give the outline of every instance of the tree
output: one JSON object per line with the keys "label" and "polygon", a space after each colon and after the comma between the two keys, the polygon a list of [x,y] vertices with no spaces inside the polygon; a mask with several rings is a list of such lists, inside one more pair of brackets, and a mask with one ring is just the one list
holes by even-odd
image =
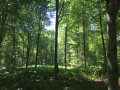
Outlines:
{"label": "tree", "polygon": [[36,8],[37,14],[36,12],[38,19],[38,31],[37,35],[38,33],[37,37],[37,41],[36,54],[35,64],[35,68],[37,68],[38,56],[39,51],[38,53],[39,49],[39,43],[41,34],[42,24],[42,20],[44,19],[45,21],[46,17],[47,8],[49,8],[47,6],[49,2],[48,2],[45,0],[43,1],[41,2],[43,3],[38,4],[36,1],[37,7]]}
{"label": "tree", "polygon": [[41,32],[41,15],[40,13],[39,20],[39,24],[38,35],[37,42],[36,55],[35,66],[35,70],[37,68],[37,64],[38,58],[37,60],[38,56],[39,44],[39,40]]}
{"label": "tree", "polygon": [[68,25],[66,23],[65,32],[65,70],[67,66],[66,53],[67,55],[67,37]]}
{"label": "tree", "polygon": [[57,53],[58,41],[58,24],[59,26],[58,18],[58,14],[59,4],[59,0],[56,0],[56,20],[55,33],[55,63],[54,61],[55,65],[54,63],[55,67],[55,78],[57,78],[58,70],[59,72],[58,68],[57,57]]}
{"label": "tree", "polygon": [[[58,31],[59,23],[63,20],[64,12],[65,14],[65,8],[66,8],[66,10],[67,9],[70,3],[67,5],[66,6],[66,7],[65,7],[64,3],[64,0],[63,0],[60,2],[58,1],[60,0],[56,0],[56,19],[55,32],[55,78],[57,78],[57,75],[59,71],[58,67],[57,56],[58,40]],[[60,3],[60,7],[59,4],[59,2]]]}
{"label": "tree", "polygon": [[86,39],[85,36],[86,38],[85,27],[86,29],[85,24],[85,13],[83,13],[83,41],[84,53],[84,64],[86,69]]}
{"label": "tree", "polygon": [[15,52],[16,42],[16,37],[15,33],[16,35],[15,29],[14,27],[13,38],[13,47],[12,56],[12,60],[14,60],[10,63],[13,64],[15,67],[16,62],[15,60],[16,54],[15,56],[16,52],[15,54],[16,50]]}
{"label": "tree", "polygon": [[107,56],[108,64],[108,82],[109,80],[108,86],[108,90],[119,90],[118,87],[118,68],[117,53],[117,46],[116,31],[116,23],[117,13],[119,9],[120,5],[120,0],[106,0],[106,7],[107,23],[107,29],[108,45],[108,52]]}
{"label": "tree", "polygon": [[27,70],[29,61],[30,51],[30,31],[28,29],[27,39],[28,37],[27,44],[27,54],[26,59],[27,57],[26,64],[26,68]]}
{"label": "tree", "polygon": [[1,15],[0,13],[0,46],[2,42],[5,35],[5,31],[4,28],[7,17],[8,13],[8,2],[6,2],[6,0],[3,1],[3,0],[0,1],[1,3],[0,7],[1,6],[0,8],[2,8],[0,11]]}
{"label": "tree", "polygon": [[24,36],[23,39],[23,48],[22,59],[22,66],[23,68],[24,60]]}
{"label": "tree", "polygon": [[[39,5],[37,8],[38,20],[38,31],[37,35],[38,33],[37,37],[37,41],[36,52],[35,65],[35,69],[37,69],[38,56],[39,50],[39,44],[41,31],[42,27],[41,29],[42,26],[41,23],[42,17],[41,19],[42,14],[41,16],[42,12],[41,13],[42,10],[41,9],[40,7],[39,9]],[[40,12],[39,10],[40,10],[41,10]]]}
{"label": "tree", "polygon": [[101,33],[102,39],[103,51],[104,59],[104,63],[105,73],[107,70],[107,63],[106,50],[105,46],[103,33],[102,20],[102,11],[100,7],[99,10],[99,18],[100,24],[99,22],[100,26]]}

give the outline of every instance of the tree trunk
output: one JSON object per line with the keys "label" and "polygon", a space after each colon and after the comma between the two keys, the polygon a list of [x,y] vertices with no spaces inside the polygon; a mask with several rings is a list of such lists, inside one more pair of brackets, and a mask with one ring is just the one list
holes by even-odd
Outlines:
{"label": "tree trunk", "polygon": [[79,49],[78,51],[79,47],[77,47],[77,61],[79,65]]}
{"label": "tree trunk", "polygon": [[48,54],[48,50],[46,48],[45,57],[45,65],[48,65],[48,56],[47,58]]}
{"label": "tree trunk", "polygon": [[[77,42],[77,61],[79,64],[79,42]],[[78,23],[78,32],[79,30],[79,21]]]}
{"label": "tree trunk", "polygon": [[29,56],[30,48],[30,33],[28,29],[28,37],[27,50],[27,57],[26,66],[26,70],[28,67]]}
{"label": "tree trunk", "polygon": [[41,21],[41,16],[40,14],[39,21],[39,25],[38,34],[37,43],[36,52],[36,56],[35,65],[35,69],[37,69],[38,56],[39,46],[39,42],[41,30],[41,26],[40,23],[41,25],[40,19]]}
{"label": "tree trunk", "polygon": [[14,29],[13,41],[13,50],[12,55],[13,63],[11,63],[15,66],[16,63],[15,58],[15,51],[16,53],[15,48],[16,45],[15,42],[16,44],[15,40],[16,42],[15,38],[16,38],[15,34],[15,30]]}
{"label": "tree trunk", "polygon": [[2,45],[1,44],[3,40],[6,33],[6,29],[4,29],[5,23],[7,18],[8,8],[8,3],[6,3],[6,1],[2,3],[1,4],[2,8],[0,18],[0,64],[1,62],[2,56],[1,49]]}
{"label": "tree trunk", "polygon": [[66,55],[67,49],[66,51],[67,39],[67,31],[68,27],[67,29],[68,26],[66,24],[65,33],[65,70],[67,66],[66,62],[67,63],[66,59]]}
{"label": "tree trunk", "polygon": [[107,11],[106,9],[107,21],[107,29],[108,45],[108,52],[107,56],[108,64],[108,90],[119,90],[118,87],[119,89],[118,82],[118,68],[117,53],[117,46],[116,31],[116,21],[118,9],[118,4],[120,4],[120,0],[106,0],[106,7]]}
{"label": "tree trunk", "polygon": [[55,41],[54,40],[54,35],[52,31],[51,33],[51,65],[54,65],[54,45]]}
{"label": "tree trunk", "polygon": [[0,43],[0,64],[2,67],[2,45]]}
{"label": "tree trunk", "polygon": [[43,47],[39,48],[40,56],[40,65],[43,65],[43,55],[42,48]]}
{"label": "tree trunk", "polygon": [[3,10],[1,11],[0,22],[0,46],[2,42],[6,31],[4,30],[4,26],[7,18],[8,6],[8,4],[6,3],[4,3],[4,7],[5,6]]}
{"label": "tree trunk", "polygon": [[55,65],[54,63],[55,67],[55,77],[57,80],[57,75],[59,71],[58,66],[57,57],[57,53],[58,41],[58,24],[59,26],[58,18],[58,14],[59,4],[59,0],[56,0],[56,20],[55,33]]}
{"label": "tree trunk", "polygon": [[83,41],[84,53],[84,63],[86,69],[86,45],[85,32],[85,15],[83,15]]}
{"label": "tree trunk", "polygon": [[51,36],[51,65],[53,65],[53,46],[52,35]]}
{"label": "tree trunk", "polygon": [[104,59],[104,63],[105,73],[107,70],[107,62],[106,51],[104,41],[103,31],[102,26],[102,12],[100,7],[99,12],[99,16],[100,24],[99,22],[101,31],[102,40],[103,50]]}
{"label": "tree trunk", "polygon": [[24,60],[24,36],[23,39],[23,51],[22,62],[22,66],[23,68]]}

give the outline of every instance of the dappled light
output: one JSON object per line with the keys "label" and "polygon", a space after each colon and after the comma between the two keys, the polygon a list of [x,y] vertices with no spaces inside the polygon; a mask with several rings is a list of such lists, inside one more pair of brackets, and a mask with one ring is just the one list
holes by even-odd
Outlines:
{"label": "dappled light", "polygon": [[120,82],[119,78],[120,76],[120,40],[120,0],[0,0],[0,90],[108,90],[119,90]]}

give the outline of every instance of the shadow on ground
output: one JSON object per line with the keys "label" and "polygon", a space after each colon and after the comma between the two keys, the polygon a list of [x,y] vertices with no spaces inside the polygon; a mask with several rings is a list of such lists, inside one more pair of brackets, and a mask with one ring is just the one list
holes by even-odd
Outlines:
{"label": "shadow on ground", "polygon": [[95,81],[84,79],[79,80],[71,79],[72,80],[68,79],[70,80],[60,79],[56,80],[52,78],[48,79],[44,79],[30,80],[28,80],[20,79],[22,80],[17,79],[19,80],[14,80],[14,79],[10,81],[9,80],[7,81],[3,81],[3,83],[0,83],[0,88],[1,86],[0,90],[107,90],[107,84],[105,82],[101,81]]}

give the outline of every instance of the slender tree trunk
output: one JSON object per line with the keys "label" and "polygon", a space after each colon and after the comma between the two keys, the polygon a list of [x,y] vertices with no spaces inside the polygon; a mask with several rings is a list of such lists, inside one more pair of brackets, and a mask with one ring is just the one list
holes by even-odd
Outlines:
{"label": "slender tree trunk", "polygon": [[79,47],[77,47],[77,61],[79,64],[79,49],[78,51]]}
{"label": "slender tree trunk", "polygon": [[5,9],[2,10],[0,18],[1,22],[0,20],[0,46],[2,42],[6,31],[5,32],[4,27],[7,17],[8,7],[7,3],[3,6],[5,6]]}
{"label": "slender tree trunk", "polygon": [[59,53],[60,49],[59,51],[60,47],[60,43],[58,43],[58,45],[57,50],[58,48],[57,53],[58,56],[57,57],[57,62],[59,62],[58,65],[59,66],[61,62],[60,61],[60,51]]}
{"label": "slender tree trunk", "polygon": [[1,60],[2,62],[2,45],[0,43],[0,64],[2,67],[1,63],[2,65]]}
{"label": "slender tree trunk", "polygon": [[0,36],[0,45],[2,43],[5,33],[3,30],[6,19],[7,18],[5,18],[1,25]]}
{"label": "slender tree trunk", "polygon": [[[78,62],[79,58],[79,42],[77,42],[77,61],[79,64],[79,60]],[[79,30],[79,21],[78,23],[78,32]]]}
{"label": "slender tree trunk", "polygon": [[106,51],[105,46],[103,33],[102,24],[102,12],[100,7],[99,12],[99,14],[100,26],[102,39],[103,51],[104,59],[104,63],[105,73],[107,70],[107,62]]}
{"label": "slender tree trunk", "polygon": [[84,63],[86,69],[86,45],[85,32],[85,15],[83,15],[83,41],[84,53]]}
{"label": "slender tree trunk", "polygon": [[108,90],[119,90],[118,81],[118,68],[117,53],[117,42],[116,35],[117,37],[116,30],[116,21],[118,9],[118,7],[120,4],[120,0],[106,0],[106,7],[107,23],[107,29],[108,45],[108,52],[107,56],[108,64]]}
{"label": "slender tree trunk", "polygon": [[[71,52],[69,52],[69,62],[71,62]],[[71,67],[71,64],[70,65]]]}
{"label": "slender tree trunk", "polygon": [[41,16],[40,14],[39,21],[39,25],[38,34],[37,43],[36,52],[36,56],[35,65],[35,69],[37,69],[38,56],[39,46],[39,42],[41,30],[41,24],[40,19],[41,21]]}
{"label": "slender tree trunk", "polygon": [[16,40],[15,31],[14,29],[13,41],[13,52],[12,57],[14,66],[16,64],[15,57],[15,52],[16,52],[15,48],[16,44],[15,45],[16,41],[15,38]]}
{"label": "slender tree trunk", "polygon": [[48,54],[47,51],[48,51],[46,48],[45,57],[45,65],[48,65],[48,56],[47,58]]}
{"label": "slender tree trunk", "polygon": [[27,57],[26,66],[26,70],[28,67],[29,58],[30,46],[30,33],[28,29],[28,37],[27,50]]}
{"label": "slender tree trunk", "polygon": [[54,65],[54,46],[53,46],[55,41],[54,40],[54,36],[51,32],[51,65]]}
{"label": "slender tree trunk", "polygon": [[58,41],[58,24],[59,26],[58,18],[58,14],[59,4],[59,0],[56,0],[56,20],[55,33],[55,63],[54,61],[55,65],[54,63],[55,67],[55,77],[57,80],[57,75],[59,71],[58,66],[57,57],[57,53]]}
{"label": "slender tree trunk", "polygon": [[39,48],[40,56],[40,65],[43,65],[43,57],[42,48],[42,46],[40,50]]}
{"label": "slender tree trunk", "polygon": [[[53,42],[51,42],[51,65],[53,65],[53,45],[52,47],[53,43],[52,45]],[[52,37],[51,36],[51,38],[52,38]],[[52,41],[52,40],[51,39],[51,41]]]}
{"label": "slender tree trunk", "polygon": [[[0,51],[1,49],[2,45],[1,45],[3,40],[6,33],[6,29],[4,29],[5,23],[7,18],[8,8],[8,3],[7,5],[6,1],[2,3],[1,2],[2,7],[3,7],[1,11],[0,19]],[[1,50],[0,53],[0,65],[1,63],[2,55]]]}
{"label": "slender tree trunk", "polygon": [[23,39],[23,51],[22,62],[22,66],[23,68],[24,56],[24,36]]}
{"label": "slender tree trunk", "polygon": [[68,27],[67,29],[68,26],[66,24],[65,33],[65,70],[67,66],[66,62],[67,64],[66,58],[66,54],[67,50],[66,46],[67,48],[67,31]]}

